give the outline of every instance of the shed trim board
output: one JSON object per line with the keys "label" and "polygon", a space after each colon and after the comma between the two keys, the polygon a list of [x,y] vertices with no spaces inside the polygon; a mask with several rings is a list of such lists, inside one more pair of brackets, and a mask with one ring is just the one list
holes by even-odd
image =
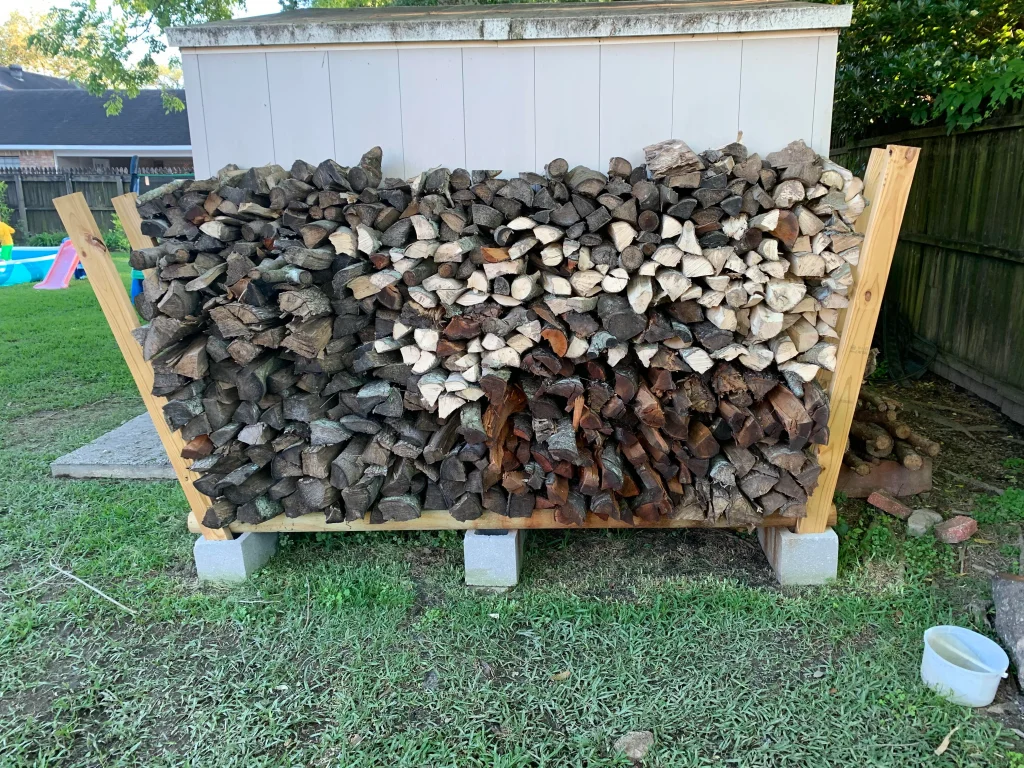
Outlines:
{"label": "shed trim board", "polygon": [[834,32],[837,40],[841,27],[818,29],[780,30],[708,34],[667,34],[656,37],[648,36],[595,37],[581,38],[492,41],[485,40],[445,41],[441,40],[334,43],[311,43],[307,42],[274,44],[242,44],[219,46],[182,46],[178,52],[198,55],[230,53],[258,53],[288,51],[322,51],[358,49],[383,50],[445,47],[472,48],[490,48],[566,46],[613,45],[659,42],[678,42],[774,38],[817,37]]}
{"label": "shed trim board", "polygon": [[[682,138],[698,151],[740,139],[753,151],[766,154],[799,137],[824,157],[829,153],[837,29],[720,35],[668,35],[625,38],[466,43],[456,42],[263,46],[239,48],[182,49],[196,175],[207,176],[231,162],[243,167],[275,162],[288,167],[299,156],[313,163],[329,158],[349,166],[374,144],[383,147],[385,175],[404,178],[436,166],[502,169],[506,174],[542,169],[555,156],[600,170],[611,156],[622,156],[635,164],[644,162],[642,147],[669,138]],[[801,107],[795,111],[773,100],[780,73]],[[570,95],[565,92],[559,72],[590,73]],[[296,107],[317,104],[317,119],[294,119]],[[640,95],[631,60],[646,61]],[[717,72],[714,90],[701,87],[701,72]],[[495,88],[484,88],[480,75],[485,69]]]}
{"label": "shed trim board", "polygon": [[290,44],[417,42],[443,40],[447,42],[560,40],[692,34],[743,33],[780,30],[833,29],[850,26],[852,6],[797,2],[752,2],[748,0],[725,0],[721,2],[660,2],[637,2],[463,6],[434,7],[400,6],[348,9],[314,9],[168,29],[169,44],[181,48],[236,46],[266,46]]}

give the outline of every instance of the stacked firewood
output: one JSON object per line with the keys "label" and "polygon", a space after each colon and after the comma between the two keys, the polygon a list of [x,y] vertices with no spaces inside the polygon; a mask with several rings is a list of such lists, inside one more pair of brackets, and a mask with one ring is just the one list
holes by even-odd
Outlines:
{"label": "stacked firewood", "polygon": [[177,181],[138,199],[144,230],[161,244],[132,252],[131,263],[148,275],[137,306],[149,323],[137,335],[155,369],[155,393],[170,398],[164,416],[184,436],[201,491],[216,500],[203,521],[208,527],[323,512],[328,522],[410,520],[431,509],[446,510],[463,522],[490,512],[519,518],[549,508],[561,523],[582,523],[588,514],[621,521],[675,519],[748,526],[773,513],[799,518],[820,471],[812,446],[828,442],[828,401],[814,377],[836,367],[837,314],[846,305],[862,237],[851,226],[864,207],[863,182],[797,141],[763,159],[737,143],[697,155],[679,140],[648,146],[643,167],[613,157],[606,174],[554,159],[543,174],[436,169],[406,181],[382,177],[379,147],[348,168],[333,161],[221,170],[215,179]]}
{"label": "stacked firewood", "polygon": [[868,475],[873,465],[877,465],[881,460],[890,459],[899,463],[908,470],[914,471],[922,469],[924,465],[923,457],[935,458],[940,452],[940,444],[926,437],[906,423],[901,416],[902,405],[899,401],[887,396],[868,386],[861,387],[858,405],[850,431],[850,439],[844,458],[844,464],[859,475]]}

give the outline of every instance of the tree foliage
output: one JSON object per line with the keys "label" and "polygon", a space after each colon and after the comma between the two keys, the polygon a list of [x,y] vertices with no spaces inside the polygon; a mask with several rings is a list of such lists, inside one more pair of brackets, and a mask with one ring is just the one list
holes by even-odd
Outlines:
{"label": "tree foliage", "polygon": [[4,22],[0,23],[0,66],[20,64],[28,71],[78,81],[83,80],[87,71],[85,64],[79,59],[66,56],[50,56],[29,45],[29,38],[41,27],[42,19],[39,15],[28,15],[15,11]]}
{"label": "tree foliage", "polygon": [[[233,12],[244,7],[244,0],[114,0],[108,7],[100,8],[95,0],[76,0],[67,8],[54,8],[47,14],[39,31],[30,38],[31,45],[44,55],[66,57],[82,64],[87,75],[79,81],[89,92],[106,98],[105,105],[108,115],[120,113],[124,98],[136,97],[141,89],[161,84],[162,71],[156,57],[167,49],[162,32],[170,27],[232,18]],[[164,105],[168,111],[179,111],[185,107],[181,100],[165,88]],[[172,71],[178,64],[172,58],[170,65]]]}
{"label": "tree foliage", "polygon": [[6,181],[0,181],[0,222],[10,224],[12,217],[12,210],[7,202],[8,188]]}
{"label": "tree foliage", "polygon": [[[876,132],[881,128],[902,123],[921,124],[942,118],[949,129],[971,127],[1008,101],[1024,94],[1024,0],[854,0],[853,25],[840,35],[833,128],[835,136],[852,140]],[[832,3],[845,0],[825,0]]]}

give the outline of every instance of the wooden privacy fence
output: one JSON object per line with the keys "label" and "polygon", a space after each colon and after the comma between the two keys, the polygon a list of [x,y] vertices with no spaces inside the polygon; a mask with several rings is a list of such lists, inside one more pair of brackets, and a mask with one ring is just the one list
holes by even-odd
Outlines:
{"label": "wooden privacy fence", "polygon": [[[856,230],[865,234],[859,264],[854,270],[856,282],[836,329],[841,333],[836,369],[827,382],[831,403],[828,444],[820,449],[821,478],[807,505],[807,514],[796,526],[799,533],[821,533],[834,522],[833,497],[866,362],[918,158],[917,148],[891,146],[872,151],[865,176],[865,195],[870,202],[856,223]],[[557,521],[550,510],[536,510],[531,517],[515,518],[488,512],[476,519],[460,521],[440,510],[428,510],[415,520],[374,524],[368,519],[328,524],[322,512],[291,518],[281,515],[257,526],[236,521],[229,528],[211,529],[200,523],[211,501],[191,485],[196,476],[180,456],[184,443],[179,433],[168,428],[161,409],[165,399],[152,395],[153,373],[131,331],[140,325],[83,195],[72,194],[53,201],[82,261],[101,306],[174,467],[190,507],[189,529],[211,539],[230,538],[234,533],[248,531],[270,532],[438,529],[562,528],[574,527]],[[145,247],[154,241],[142,234],[133,195],[127,194],[112,201],[133,247]],[[764,519],[765,545],[771,559],[776,548],[778,526],[791,525],[791,520]],[[638,519],[635,527],[698,527],[702,522],[662,518],[651,524]],[[583,527],[625,527],[625,523],[588,516]]]}
{"label": "wooden privacy fence", "polygon": [[1018,104],[1015,110],[971,131],[947,135],[944,128],[921,129],[869,140],[833,150],[833,160],[854,170],[862,167],[873,147],[895,142],[920,147],[921,157],[916,183],[910,196],[893,263],[887,301],[905,318],[913,332],[936,348],[929,366],[937,373],[988,400],[1017,422],[1024,423],[1024,300],[1024,141],[1024,105]]}
{"label": "wooden privacy fence", "polygon": [[[7,203],[13,212],[15,220],[12,224],[16,229],[18,242],[26,242],[34,234],[65,231],[54,205],[55,198],[81,191],[101,231],[106,232],[112,229],[115,211],[110,202],[113,197],[123,195],[130,187],[131,177],[127,169],[115,168],[103,174],[87,170],[41,168],[31,169],[8,170],[0,172],[0,181],[7,182]],[[140,170],[140,192],[165,184],[170,177],[182,174],[191,175],[191,169],[161,168]]]}

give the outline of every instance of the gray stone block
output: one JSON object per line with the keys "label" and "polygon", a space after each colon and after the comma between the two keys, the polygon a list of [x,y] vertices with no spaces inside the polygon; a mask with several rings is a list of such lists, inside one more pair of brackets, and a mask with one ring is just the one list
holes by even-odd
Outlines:
{"label": "gray stone block", "polygon": [[199,580],[206,582],[233,583],[242,582],[265,565],[276,552],[278,533],[261,533],[247,532],[234,539],[223,541],[199,538],[194,545],[194,554]]}
{"label": "gray stone block", "polygon": [[526,530],[492,531],[469,530],[465,534],[464,545],[465,578],[467,586],[509,588],[518,584]]}
{"label": "gray stone block", "polygon": [[106,433],[90,443],[51,462],[51,473],[53,477],[78,479],[101,478],[153,480],[174,480],[176,476],[148,412],[143,414]]}
{"label": "gray stone block", "polygon": [[784,586],[797,585],[820,585],[836,578],[838,561],[838,537],[831,528],[822,533],[812,534],[808,533],[798,534],[781,527],[758,528],[758,538],[779,582]]}
{"label": "gray stone block", "polygon": [[930,509],[917,509],[908,517],[906,531],[909,536],[918,537],[926,536],[935,526],[943,521],[942,515]]}

